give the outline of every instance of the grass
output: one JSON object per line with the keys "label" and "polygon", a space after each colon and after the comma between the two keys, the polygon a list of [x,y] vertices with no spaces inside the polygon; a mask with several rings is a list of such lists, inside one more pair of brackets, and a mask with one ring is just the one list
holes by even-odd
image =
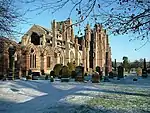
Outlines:
{"label": "grass", "polygon": [[[148,112],[150,112],[150,96],[144,96],[130,95],[126,94],[122,93],[124,94],[118,93],[120,94],[115,93],[117,94],[107,93],[106,93],[99,95],[99,96],[92,99],[87,102],[88,105],[92,106],[103,107],[107,109],[119,109],[132,110],[137,109],[135,110],[140,110]],[[143,94],[143,91],[145,95],[146,92],[147,91],[139,89],[141,90],[132,90],[133,91],[129,93],[132,93],[136,94],[137,92],[141,94]],[[130,91],[132,91],[130,90],[126,88],[127,89],[122,92]],[[149,92],[147,92],[148,94],[146,95],[149,95]]]}

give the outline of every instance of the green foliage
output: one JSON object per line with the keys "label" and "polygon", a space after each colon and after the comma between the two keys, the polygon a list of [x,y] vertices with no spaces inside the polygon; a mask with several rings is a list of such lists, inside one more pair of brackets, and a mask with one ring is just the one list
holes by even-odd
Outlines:
{"label": "green foliage", "polygon": [[136,71],[137,75],[142,75],[142,68],[138,67],[137,69],[136,67]]}
{"label": "green foliage", "polygon": [[46,75],[45,78],[45,80],[48,80],[48,75]]}
{"label": "green foliage", "polygon": [[131,68],[136,68],[140,67],[143,68],[144,66],[144,60],[142,59],[138,59],[140,60],[135,60],[135,61],[131,63]]}
{"label": "green foliage", "polygon": [[123,59],[124,61],[128,61],[128,57],[124,56]]}
{"label": "green foliage", "polygon": [[75,78],[76,74],[75,71],[75,67],[76,67],[75,63],[71,62],[69,62],[68,61],[67,66],[69,70],[68,69],[69,73],[69,77],[70,76],[73,78]]}
{"label": "green foliage", "polygon": [[71,72],[74,71],[76,66],[75,63],[71,62],[68,62],[67,65],[69,69]]}
{"label": "green foliage", "polygon": [[130,64],[128,60],[128,57],[124,56],[123,59],[123,67],[124,67],[126,72],[130,70]]}
{"label": "green foliage", "polygon": [[62,68],[63,65],[61,64],[57,64],[55,65],[53,71],[54,69],[55,76],[59,76],[59,73]]}
{"label": "green foliage", "polygon": [[62,73],[61,77],[63,78],[67,78],[71,76],[71,70],[70,72],[69,67],[65,66],[63,66],[62,69]]}
{"label": "green foliage", "polygon": [[53,71],[50,72],[50,78],[51,76],[55,77],[55,72]]}
{"label": "green foliage", "polygon": [[[147,111],[147,106],[148,106],[150,102],[149,103],[149,98],[148,98],[145,96],[136,96],[132,95],[128,96],[130,95],[118,94],[106,94],[104,95],[104,94],[99,97],[91,99],[87,102],[89,104],[87,105],[94,106],[100,106],[104,107],[108,109],[124,109],[128,110],[135,109],[133,110],[138,109],[139,111],[139,108],[144,111]],[[130,90],[127,88],[124,90],[127,92],[126,90]],[[144,107],[143,105],[144,103]]]}
{"label": "green foliage", "polygon": [[28,75],[31,75],[32,74],[32,70],[28,70]]}
{"label": "green foliage", "polygon": [[54,79],[52,75],[50,78],[50,82],[54,82]]}
{"label": "green foliage", "polygon": [[99,66],[96,67],[96,72],[100,73],[101,70]]}
{"label": "green foliage", "polygon": [[138,65],[141,63],[137,60],[135,60],[135,61],[131,63],[131,68],[137,68],[142,66]]}
{"label": "green foliage", "polygon": [[45,74],[44,70],[41,70],[41,74],[44,75],[45,75]]}
{"label": "green foliage", "polygon": [[28,75],[27,77],[26,75],[26,80],[31,80],[32,78],[32,77]]}

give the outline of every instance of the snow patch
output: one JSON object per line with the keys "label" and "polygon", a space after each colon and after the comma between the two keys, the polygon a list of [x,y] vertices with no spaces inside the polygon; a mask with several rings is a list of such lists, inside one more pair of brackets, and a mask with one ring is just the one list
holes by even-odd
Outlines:
{"label": "snow patch", "polygon": [[22,86],[15,83],[16,82],[12,83],[7,83],[6,81],[6,84],[0,86],[0,93],[1,91],[0,95],[0,99],[2,99],[10,101],[17,103],[21,103],[34,99],[36,97],[40,96],[47,95],[47,93],[44,93],[32,88],[22,87],[24,86],[20,87]]}
{"label": "snow patch", "polygon": [[68,90],[72,89],[76,87],[75,85],[70,85],[66,83],[61,83],[57,84],[53,84],[53,88],[54,87],[58,89],[64,90]]}
{"label": "snow patch", "polygon": [[93,98],[94,97],[89,96],[77,95],[70,95],[60,100],[60,102],[64,103],[77,104],[83,104],[87,101]]}

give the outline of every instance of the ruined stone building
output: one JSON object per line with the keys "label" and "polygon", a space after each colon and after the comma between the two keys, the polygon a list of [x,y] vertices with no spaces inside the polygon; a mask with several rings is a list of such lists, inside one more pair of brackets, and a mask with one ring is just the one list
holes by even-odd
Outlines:
{"label": "ruined stone building", "polygon": [[9,51],[8,51],[11,46],[14,46],[16,49],[16,51],[14,55],[15,57],[14,62],[14,66],[16,74],[20,75],[18,74],[20,73],[21,75],[21,67],[20,69],[21,65],[21,50],[20,46],[21,48],[20,44],[19,44],[16,42],[4,37],[0,37],[0,79],[6,74],[8,74],[9,70],[10,59],[9,56]]}
{"label": "ruined stone building", "polygon": [[89,71],[91,69],[95,69],[96,66],[99,66],[104,69],[106,60],[106,52],[108,52],[108,59],[109,71],[111,71],[111,49],[108,40],[108,35],[106,34],[106,30],[104,30],[100,24],[96,24],[94,28],[92,30],[88,24],[87,25],[85,29],[85,35],[81,37],[78,37],[74,35],[74,31],[72,26],[72,22],[69,18],[68,20],[59,22],[56,22],[54,19],[51,25],[51,29],[47,29],[43,27],[38,25],[34,25],[26,32],[22,38],[21,43],[19,44],[21,52],[21,62],[20,69],[22,73],[26,73],[29,69],[33,71],[39,71],[44,70],[45,73],[49,73],[50,70],[52,70],[55,64],[60,64],[67,65],[68,62],[73,62],[77,65],[83,65],[85,70],[85,71]]}

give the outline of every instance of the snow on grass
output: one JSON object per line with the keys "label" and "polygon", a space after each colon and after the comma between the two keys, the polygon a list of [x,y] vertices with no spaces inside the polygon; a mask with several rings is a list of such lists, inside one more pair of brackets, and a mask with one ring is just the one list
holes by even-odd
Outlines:
{"label": "snow on grass", "polygon": [[93,97],[88,96],[76,95],[70,95],[65,98],[60,100],[60,102],[65,102],[66,103],[67,102],[71,104],[81,104],[79,105],[83,104],[89,100],[93,98]]}
{"label": "snow on grass", "polygon": [[127,95],[119,94],[106,94],[102,95],[99,95],[99,97],[92,99],[87,102],[89,104],[87,105],[94,106],[100,106],[111,109],[121,109],[130,110],[137,109],[141,110],[148,111],[150,112],[150,97],[136,96]]}
{"label": "snow on grass", "polygon": [[[13,113],[27,113],[35,113],[33,112],[40,113],[146,113],[150,112],[150,79],[141,79],[140,83],[131,81],[128,77],[119,81],[115,80],[115,79],[110,82],[95,83],[95,84],[88,82],[89,83],[72,82],[74,81],[68,82],[64,82],[56,81],[52,83],[49,81],[44,80],[26,81],[21,80],[15,81],[10,81],[0,82],[0,112],[5,110],[5,113],[10,113],[9,109]],[[18,103],[15,106],[12,102]],[[9,108],[8,110],[8,106],[12,106]],[[130,81],[130,85],[129,82],[127,82]]]}
{"label": "snow on grass", "polygon": [[[22,103],[33,99],[38,96],[48,95],[45,93],[41,92],[37,90],[35,90],[32,88],[30,88],[16,84],[14,83],[16,82],[4,82],[7,84],[1,84],[0,87],[0,93],[1,91],[0,95],[0,99],[6,100],[9,101],[18,103]],[[30,85],[35,87],[38,88],[32,84],[28,82],[25,83],[28,85],[30,84]]]}
{"label": "snow on grass", "polygon": [[53,87],[54,87],[58,89],[65,90],[69,90],[75,88],[75,85],[67,84],[68,83],[63,83],[59,84],[61,83],[55,84],[54,82]]}
{"label": "snow on grass", "polygon": [[[74,95],[70,95],[63,99],[61,100],[67,102],[70,104],[82,105],[86,105],[85,109],[88,109],[87,106],[91,109],[90,107],[95,108],[93,107],[98,107],[97,110],[95,110],[96,113],[100,112],[98,109],[99,109],[103,110],[101,112],[107,112],[111,113],[112,112],[116,112],[121,113],[123,110],[123,112],[136,113],[149,113],[150,111],[150,88],[148,83],[147,87],[143,86],[144,85],[140,86],[138,83],[139,86],[137,88],[133,81],[133,84],[122,84],[104,83],[94,84],[91,86],[84,86],[82,90],[80,91],[75,92],[75,94]],[[73,110],[76,111],[76,109]],[[80,111],[79,109],[78,112]]]}

